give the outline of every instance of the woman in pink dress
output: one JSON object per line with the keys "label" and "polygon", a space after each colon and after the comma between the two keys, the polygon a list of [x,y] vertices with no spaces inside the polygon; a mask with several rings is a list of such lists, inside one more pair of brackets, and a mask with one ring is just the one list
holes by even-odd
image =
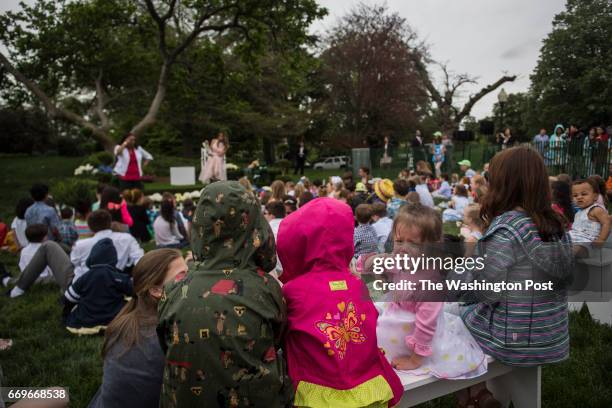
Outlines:
{"label": "woman in pink dress", "polygon": [[223,180],[227,180],[227,177],[225,163],[225,154],[229,146],[227,138],[223,132],[219,132],[216,138],[213,138],[210,143],[205,163],[203,164],[199,179],[201,181],[205,183]]}

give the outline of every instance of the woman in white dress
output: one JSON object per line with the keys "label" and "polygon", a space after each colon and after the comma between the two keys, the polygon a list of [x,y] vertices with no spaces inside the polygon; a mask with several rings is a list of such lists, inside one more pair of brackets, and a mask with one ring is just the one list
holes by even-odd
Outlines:
{"label": "woman in white dress", "polygon": [[202,167],[199,179],[201,181],[205,184],[209,182],[227,180],[225,161],[225,154],[229,146],[227,138],[223,132],[219,132],[216,138],[213,138],[210,143],[204,142],[202,152]]}

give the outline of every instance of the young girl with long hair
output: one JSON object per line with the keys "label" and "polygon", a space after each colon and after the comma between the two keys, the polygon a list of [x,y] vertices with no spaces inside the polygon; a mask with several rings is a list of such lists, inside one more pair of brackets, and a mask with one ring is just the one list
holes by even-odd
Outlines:
{"label": "young girl with long hair", "polygon": [[282,203],[285,195],[285,184],[283,181],[279,180],[275,180],[271,185],[271,196],[268,202],[278,201]]}
{"label": "young girl with long hair", "polygon": [[120,407],[158,407],[164,366],[164,357],[156,334],[157,318],[157,304],[162,297],[164,284],[180,279],[186,272],[187,266],[179,251],[171,249],[157,249],[149,252],[143,256],[133,270],[134,295],[114,319],[107,327],[102,352],[104,363],[102,384],[90,403],[89,408]]}
{"label": "young girl with long hair", "polygon": [[175,215],[175,208],[174,201],[166,199],[161,201],[160,210],[160,214],[156,219],[153,225],[155,236],[155,241],[158,248],[182,248],[188,245],[188,242],[184,236],[180,233]]}
{"label": "young girl with long hair", "polygon": [[112,229],[120,232],[129,232],[129,228],[133,225],[133,220],[128,210],[126,202],[122,197],[120,191],[114,187],[108,186],[103,189],[101,196],[99,208],[106,210],[111,214],[113,225],[112,223]]}
{"label": "young girl with long hair", "polygon": [[[476,249],[476,256],[484,258],[484,269],[471,271],[474,280],[484,282],[525,282],[529,279],[538,284],[551,281],[555,288],[551,291],[537,290],[533,287],[522,291],[480,292],[469,292],[470,304],[462,309],[462,319],[482,349],[497,360],[505,364],[517,366],[534,366],[559,362],[569,358],[569,331],[567,293],[565,288],[572,273],[573,258],[570,240],[564,229],[565,221],[551,206],[551,191],[544,162],[539,152],[529,147],[521,146],[506,149],[494,156],[490,164],[489,175],[489,190],[482,200],[480,215],[484,222],[485,231]],[[492,396],[482,384],[471,388],[468,396],[479,404],[492,400]]]}

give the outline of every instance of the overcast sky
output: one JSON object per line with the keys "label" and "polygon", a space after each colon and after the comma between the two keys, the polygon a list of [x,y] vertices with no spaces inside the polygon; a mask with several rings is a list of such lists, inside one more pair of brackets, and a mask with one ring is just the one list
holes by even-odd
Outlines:
{"label": "overcast sky", "polygon": [[[527,90],[529,86],[529,76],[535,67],[541,46],[541,42],[551,30],[553,17],[564,9],[565,0],[388,0],[386,3],[390,11],[398,12],[430,47],[431,55],[434,60],[447,63],[452,72],[467,73],[478,78],[478,84],[467,86],[464,98],[478,91],[484,86],[494,82],[505,73],[518,75],[516,82],[503,84],[503,88],[509,93]],[[322,32],[332,26],[358,2],[354,0],[317,0],[329,10],[329,15],[322,21],[316,23],[313,29]],[[479,119],[491,114],[493,104],[497,99],[497,91],[488,95],[475,105],[471,114]],[[365,1],[366,4],[384,4],[380,2]]]}
{"label": "overcast sky", "polygon": [[[497,79],[505,73],[519,75],[515,83],[507,83],[503,86],[508,93],[527,90],[529,83],[529,77],[537,61],[542,41],[551,30],[553,16],[564,9],[565,0],[388,0],[386,3],[391,11],[399,12],[430,47],[432,57],[437,61],[446,62],[451,70],[458,73],[467,73],[478,78],[478,84],[466,87],[465,97]],[[359,2],[354,0],[316,0],[329,10],[329,15],[323,20],[315,23],[312,30],[321,33],[335,24],[338,19]],[[490,114],[498,91],[481,100],[472,110],[472,115],[479,119]],[[0,12],[18,8],[19,0],[0,0]],[[367,4],[382,4],[368,0]]]}

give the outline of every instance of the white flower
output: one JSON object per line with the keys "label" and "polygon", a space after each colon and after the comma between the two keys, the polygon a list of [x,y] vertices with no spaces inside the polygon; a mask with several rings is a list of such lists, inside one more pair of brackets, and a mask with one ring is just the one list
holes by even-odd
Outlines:
{"label": "white flower", "polygon": [[195,190],[190,193],[192,199],[195,198],[200,198],[201,194],[202,193],[198,190]]}
{"label": "white flower", "polygon": [[175,193],[175,198],[177,202],[179,202],[183,201],[183,197],[181,193]]}
{"label": "white flower", "polygon": [[190,193],[189,192],[186,192],[182,195],[183,201],[185,200],[193,198],[192,197]]}
{"label": "white flower", "polygon": [[85,171],[90,172],[95,168],[90,164],[89,163],[84,166],[83,165]]}
{"label": "white flower", "polygon": [[96,174],[100,171],[98,169],[94,169],[90,172],[95,175]]}
{"label": "white flower", "polygon": [[81,175],[82,173],[82,169],[79,167],[75,169],[74,174],[76,176]]}
{"label": "white flower", "polygon": [[226,169],[229,170],[237,170],[240,168],[235,164],[231,163],[227,163],[226,165]]}
{"label": "white flower", "polygon": [[148,197],[154,202],[161,202],[163,197],[162,196],[160,193],[155,193]]}

